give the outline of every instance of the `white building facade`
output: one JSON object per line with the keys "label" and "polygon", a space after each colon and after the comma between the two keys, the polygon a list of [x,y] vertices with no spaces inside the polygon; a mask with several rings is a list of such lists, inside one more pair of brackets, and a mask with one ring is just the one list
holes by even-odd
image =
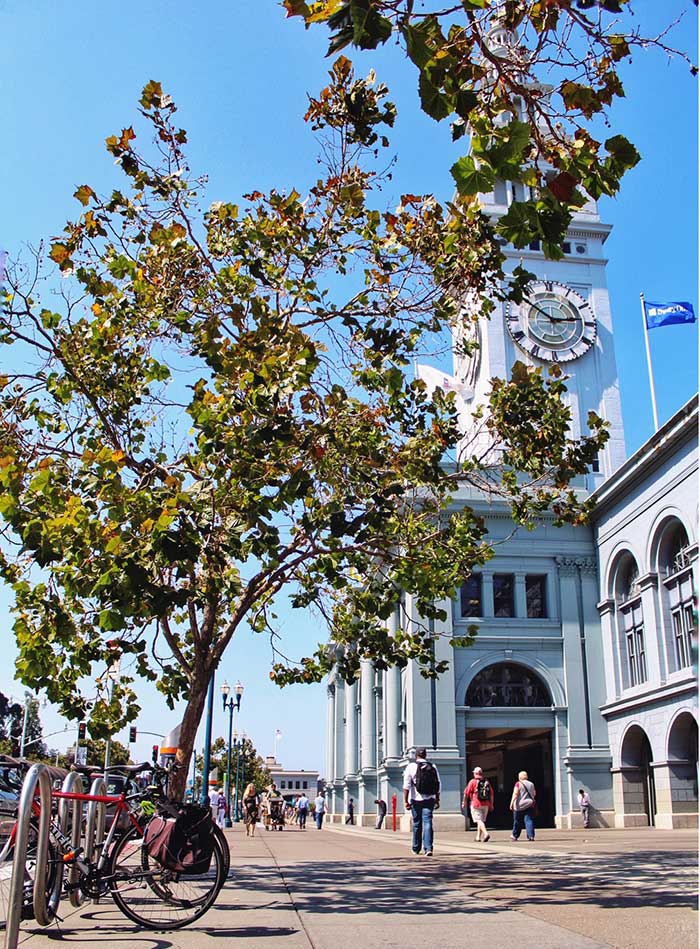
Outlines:
{"label": "white building facade", "polygon": [[598,490],[594,522],[600,566],[600,600],[598,604],[605,652],[606,698],[601,710],[606,719],[613,761],[612,768],[616,826],[697,827],[698,777],[697,670],[694,666],[698,572],[698,402],[694,397]]}
{"label": "white building facade", "polygon": [[[522,307],[499,306],[479,331],[479,349],[472,359],[455,356],[455,374],[473,394],[471,406],[485,403],[493,376],[507,378],[516,359],[538,367],[560,362],[567,373],[573,435],[585,434],[585,421],[591,409],[610,422],[610,438],[594,469],[574,486],[583,497],[594,493],[600,507],[592,525],[556,528],[546,517],[535,531],[514,533],[509,509],[466,488],[454,498],[457,505],[467,503],[486,519],[490,539],[497,542],[495,557],[468,580],[453,603],[445,604],[448,620],[436,626],[436,659],[448,659],[450,670],[433,683],[423,678],[412,663],[405,669],[375,670],[369,661],[363,662],[359,679],[348,684],[333,672],[328,680],[327,793],[329,819],[339,821],[353,797],[358,825],[375,822],[374,798],[397,799],[402,813],[401,776],[416,746],[426,746],[442,777],[442,799],[435,826],[454,829],[466,827],[460,803],[467,777],[478,763],[497,791],[492,826],[508,826],[510,792],[519,770],[527,770],[538,788],[539,825],[569,827],[581,822],[575,794],[582,786],[592,795],[592,823],[612,827],[654,822],[659,826],[687,825],[697,807],[697,750],[695,688],[691,666],[674,664],[678,609],[686,626],[693,618],[686,610],[697,562],[697,502],[691,468],[697,469],[697,425],[686,424],[682,440],[664,431],[625,463],[623,424],[603,248],[610,231],[591,201],[572,220],[562,261],[546,261],[535,241],[527,251],[506,250],[512,267],[521,262],[538,277]],[[647,674],[643,681],[628,683],[620,623],[636,622],[636,599],[618,606],[627,550],[634,557],[645,610]],[[484,209],[497,218],[518,195],[510,183],[497,182],[493,193],[483,197]],[[682,528],[683,570],[669,573],[668,550],[677,553],[678,540],[670,541],[673,509]],[[473,647],[452,649],[448,640],[471,625],[479,627]],[[410,596],[400,603],[404,623],[417,617]],[[636,727],[648,736],[652,749],[643,748]],[[657,724],[642,725],[642,708],[653,719]],[[664,648],[652,648],[648,644],[661,635]],[[660,444],[666,460],[658,466]]]}

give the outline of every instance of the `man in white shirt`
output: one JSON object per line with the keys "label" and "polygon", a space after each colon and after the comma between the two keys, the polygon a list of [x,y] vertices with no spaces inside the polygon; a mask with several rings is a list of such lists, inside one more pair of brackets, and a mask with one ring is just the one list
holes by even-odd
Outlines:
{"label": "man in white shirt", "polygon": [[415,855],[421,853],[421,835],[424,855],[433,855],[433,810],[440,805],[440,780],[437,768],[426,760],[426,749],[419,746],[416,750],[416,760],[409,763],[404,772],[403,787],[405,809],[411,812],[413,823],[412,849]]}
{"label": "man in white shirt", "polygon": [[322,829],[326,803],[324,795],[318,794],[314,802],[314,815],[318,831]]}

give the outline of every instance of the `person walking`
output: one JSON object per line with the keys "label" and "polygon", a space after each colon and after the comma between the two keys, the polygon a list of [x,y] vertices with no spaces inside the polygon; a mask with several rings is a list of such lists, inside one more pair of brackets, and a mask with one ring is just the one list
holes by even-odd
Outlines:
{"label": "person walking", "polygon": [[518,776],[518,780],[514,786],[510,804],[510,808],[513,813],[513,827],[511,839],[517,841],[522,830],[523,821],[525,825],[527,839],[531,841],[535,839],[534,812],[535,807],[536,791],[534,784],[528,778],[527,771],[521,771]]}
{"label": "person walking", "polygon": [[463,809],[469,808],[471,819],[476,826],[476,842],[488,842],[490,835],[486,828],[486,821],[488,814],[494,808],[494,789],[490,782],[485,778],[481,767],[474,767],[473,776],[466,786],[463,797]]}
{"label": "person walking", "polygon": [[242,800],[242,805],[244,820],[246,831],[246,836],[255,836],[255,829],[259,818],[260,800],[259,796],[253,783],[249,783],[245,790]]}
{"label": "person walking", "polygon": [[215,823],[218,818],[218,800],[220,789],[215,786],[211,788],[208,795],[212,815],[212,819]]}
{"label": "person walking", "polygon": [[314,815],[317,829],[322,831],[323,820],[325,813],[325,805],[326,807],[325,797],[319,793],[315,799],[314,804]]}
{"label": "person walking", "polygon": [[349,798],[347,806],[345,824],[354,825],[355,821],[354,816],[354,802],[353,797]]}
{"label": "person walking", "polygon": [[381,830],[384,821],[387,813],[387,805],[385,801],[381,799],[375,799],[375,803],[377,806],[377,816],[376,829]]}
{"label": "person walking", "polygon": [[414,854],[421,854],[421,841],[425,855],[433,855],[433,811],[440,806],[440,780],[438,771],[434,764],[427,761],[426,748],[418,747],[415,752],[416,760],[408,764],[404,772],[403,787],[405,809],[411,813],[413,824],[412,849]]}
{"label": "person walking", "polygon": [[306,794],[304,793],[297,799],[296,806],[296,810],[298,818],[298,823],[301,830],[305,830],[309,807],[310,802]]}
{"label": "person walking", "polygon": [[218,791],[216,803],[216,810],[217,814],[216,823],[222,830],[225,826],[225,822],[227,810],[227,801],[222,788],[219,788]]}
{"label": "person walking", "polygon": [[590,805],[591,807],[590,795],[582,788],[580,788],[578,794],[578,802],[583,821],[583,825],[584,829],[588,829],[590,820]]}

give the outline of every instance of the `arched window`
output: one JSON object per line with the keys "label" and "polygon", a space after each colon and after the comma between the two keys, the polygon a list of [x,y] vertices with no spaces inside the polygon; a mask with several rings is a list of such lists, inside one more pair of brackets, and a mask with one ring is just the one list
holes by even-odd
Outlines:
{"label": "arched window", "polygon": [[514,663],[499,663],[487,667],[477,674],[468,687],[465,704],[472,707],[549,707],[553,704],[548,689],[542,680],[533,671]]}
{"label": "arched window", "polygon": [[638,582],[639,573],[636,559],[628,552],[620,560],[615,574],[614,583],[615,598],[619,606],[620,637],[624,640],[627,663],[627,687],[633,687],[646,681],[647,677],[646,657],[641,593]]}
{"label": "arched window", "polygon": [[676,671],[690,667],[692,663],[691,645],[695,632],[692,573],[688,549],[689,545],[687,533],[682,523],[673,517],[663,528],[658,544],[658,570],[662,580],[662,603],[666,620],[670,617],[670,630],[668,650],[674,654],[669,666]]}

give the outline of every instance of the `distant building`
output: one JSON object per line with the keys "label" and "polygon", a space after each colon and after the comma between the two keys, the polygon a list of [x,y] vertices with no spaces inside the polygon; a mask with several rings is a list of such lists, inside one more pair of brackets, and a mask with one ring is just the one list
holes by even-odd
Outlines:
{"label": "distant building", "polygon": [[265,760],[265,767],[269,770],[271,777],[286,800],[290,801],[304,791],[309,797],[315,797],[318,789],[320,776],[318,771],[310,771],[302,769],[292,770],[284,769],[274,756],[268,756]]}

